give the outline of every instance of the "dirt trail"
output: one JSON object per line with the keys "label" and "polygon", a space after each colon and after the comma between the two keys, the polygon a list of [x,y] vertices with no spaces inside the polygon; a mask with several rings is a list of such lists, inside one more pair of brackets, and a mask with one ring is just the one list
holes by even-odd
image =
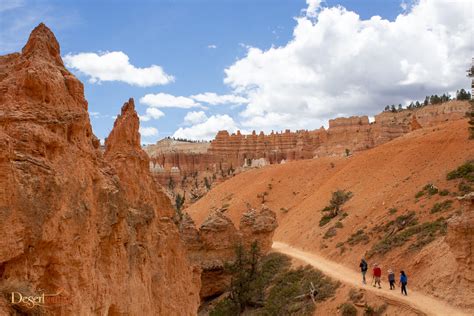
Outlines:
{"label": "dirt trail", "polygon": [[[389,291],[387,281],[382,289],[375,288],[369,285],[362,284],[361,279],[361,275],[355,271],[337,263],[324,258],[316,254],[303,251],[280,242],[274,242],[272,248],[276,251],[303,261],[318,269],[327,275],[351,286],[364,289],[372,292],[387,299],[390,304],[408,306],[418,311],[423,314],[430,315],[460,315],[469,315],[441,301],[412,290],[408,287],[408,296],[402,296],[399,291],[399,287],[393,291]],[[369,283],[372,277],[368,277]]]}

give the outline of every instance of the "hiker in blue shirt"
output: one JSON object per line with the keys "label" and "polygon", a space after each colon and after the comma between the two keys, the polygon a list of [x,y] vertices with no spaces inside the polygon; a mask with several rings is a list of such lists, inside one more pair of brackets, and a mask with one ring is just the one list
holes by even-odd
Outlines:
{"label": "hiker in blue shirt", "polygon": [[400,271],[400,277],[401,293],[407,296],[407,292],[406,288],[407,282],[407,277],[404,271]]}
{"label": "hiker in blue shirt", "polygon": [[366,273],[368,269],[368,265],[364,258],[362,258],[359,266],[361,270],[363,283],[366,284]]}

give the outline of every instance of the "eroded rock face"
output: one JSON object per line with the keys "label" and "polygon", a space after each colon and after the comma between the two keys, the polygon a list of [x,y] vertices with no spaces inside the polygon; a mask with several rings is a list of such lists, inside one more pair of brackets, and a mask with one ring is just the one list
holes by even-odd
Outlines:
{"label": "eroded rock face", "polygon": [[[138,119],[131,99],[123,108],[107,141],[105,160],[99,149],[99,142],[92,132],[82,85],[63,65],[58,44],[52,32],[41,23],[32,33],[21,54],[12,54],[0,57],[0,233],[0,289],[21,284],[33,293],[42,289],[49,293],[57,293],[61,288],[67,297],[67,304],[48,307],[51,313],[69,315],[113,315],[132,314],[167,315],[172,314],[191,315],[196,313],[199,302],[199,282],[188,262],[176,226],[170,219],[171,203],[156,185],[150,175],[148,157],[140,148],[138,129]],[[1,302],[0,307],[11,309],[10,303]]]}
{"label": "eroded rock face", "polygon": [[196,229],[194,222],[189,215],[185,214],[180,224],[180,232],[186,246],[190,260],[201,267],[202,270],[201,279],[202,284],[200,293],[202,300],[225,292],[228,287],[230,280],[230,276],[225,272],[224,267],[225,263],[234,259],[236,246],[241,244],[248,249],[253,242],[257,242],[263,254],[267,253],[271,248],[272,239],[274,231],[278,226],[275,213],[266,207],[262,207],[261,211],[250,210],[244,213],[241,219],[239,230],[237,230],[229,218],[219,211],[215,211],[208,216],[199,229]]}
{"label": "eroded rock face", "polygon": [[465,281],[471,282],[471,288],[474,281],[474,264],[473,260],[474,254],[474,207],[471,202],[466,202],[467,211],[461,215],[454,217],[448,221],[448,232],[446,240],[459,266],[459,271],[463,271],[462,274],[466,280]]}
{"label": "eroded rock face", "polygon": [[207,192],[209,188],[246,169],[296,160],[328,156],[341,156],[372,148],[415,130],[463,118],[470,105],[467,101],[450,101],[439,105],[430,105],[419,109],[396,112],[385,111],[375,116],[375,121],[370,124],[368,116],[356,116],[329,120],[329,129],[322,128],[311,131],[305,131],[273,133],[266,135],[262,132],[243,135],[239,132],[230,135],[227,131],[219,131],[212,143],[190,143],[165,140],[145,148],[152,159],[151,169],[156,179],[169,190],[170,195],[179,194],[186,197],[185,205],[194,202]]}

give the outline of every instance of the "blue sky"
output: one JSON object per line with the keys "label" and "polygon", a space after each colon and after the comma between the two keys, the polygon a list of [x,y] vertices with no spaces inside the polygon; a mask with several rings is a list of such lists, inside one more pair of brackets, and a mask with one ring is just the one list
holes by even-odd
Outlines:
{"label": "blue sky", "polygon": [[[377,32],[378,36],[384,32],[408,32],[401,23],[394,23],[399,15],[418,17],[441,12],[448,1],[434,0],[435,5],[396,0],[349,0],[345,1],[287,0],[247,0],[103,1],[35,1],[5,0],[0,3],[0,54],[19,51],[26,41],[29,33],[38,23],[45,22],[53,31],[60,42],[62,55],[79,56],[66,63],[71,71],[84,83],[94,134],[103,139],[110,132],[115,116],[129,96],[135,98],[137,110],[142,117],[142,141],[146,144],[171,135],[192,138],[211,138],[217,128],[240,129],[248,132],[254,129],[273,130],[306,128],[311,129],[319,128],[328,118],[341,115],[364,114],[373,115],[383,108],[385,104],[404,103],[413,98],[420,98],[429,93],[440,93],[470,86],[463,74],[455,75],[470,59],[469,52],[473,49],[472,19],[467,16],[460,17],[463,28],[441,16],[422,25],[413,25],[413,34],[403,34],[399,43],[388,43],[392,53],[407,38],[417,46],[416,33],[447,25],[449,36],[460,34],[464,41],[456,51],[440,53],[427,62],[417,53],[382,54],[370,57],[370,45],[377,45],[366,33]],[[163,73],[173,79],[165,84],[154,83],[140,86],[136,81],[126,82],[123,76],[109,81],[92,78],[93,61],[83,53],[94,53],[97,58],[111,52],[121,52],[127,56],[131,65],[136,68],[148,68],[154,65],[160,66]],[[371,58],[379,59],[388,58],[380,64],[395,65],[387,71],[388,78],[393,71],[393,84],[388,80],[385,85],[371,89],[371,79],[364,85],[360,84],[365,72],[382,77],[383,72],[363,68],[370,68]],[[196,104],[180,108],[163,105],[163,101],[139,102],[144,95],[160,93],[183,98]],[[464,60],[448,66],[441,74],[443,83],[433,83],[425,78],[441,75],[429,67],[455,55]],[[335,75],[339,68],[326,68],[329,63],[337,67],[338,60],[329,54],[339,49],[340,67],[347,67],[359,75],[352,77],[343,74]],[[206,93],[231,96],[211,105],[206,98],[190,97]],[[344,47],[346,41],[350,51],[358,43],[366,44],[367,48],[347,53],[352,55],[350,62],[345,58]],[[473,10],[469,1],[458,0],[456,12]],[[360,30],[347,40],[343,36],[349,35],[351,25]],[[324,43],[316,42],[320,34],[331,34]],[[162,113],[146,118],[146,108],[154,108],[153,113]],[[312,15],[306,11],[312,1],[317,6]],[[340,94],[353,98],[352,102],[338,99]],[[381,16],[381,21],[372,21],[372,16]],[[441,41],[444,35],[433,32]],[[355,21],[352,12],[358,15]],[[388,24],[392,30],[385,30]]]}

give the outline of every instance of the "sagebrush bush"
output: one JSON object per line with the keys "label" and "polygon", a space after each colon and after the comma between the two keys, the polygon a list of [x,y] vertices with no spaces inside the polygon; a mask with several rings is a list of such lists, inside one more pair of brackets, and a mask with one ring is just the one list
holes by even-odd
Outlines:
{"label": "sagebrush bush", "polygon": [[348,302],[347,302],[340,305],[339,308],[342,316],[356,316],[357,314],[357,310],[353,304]]}

